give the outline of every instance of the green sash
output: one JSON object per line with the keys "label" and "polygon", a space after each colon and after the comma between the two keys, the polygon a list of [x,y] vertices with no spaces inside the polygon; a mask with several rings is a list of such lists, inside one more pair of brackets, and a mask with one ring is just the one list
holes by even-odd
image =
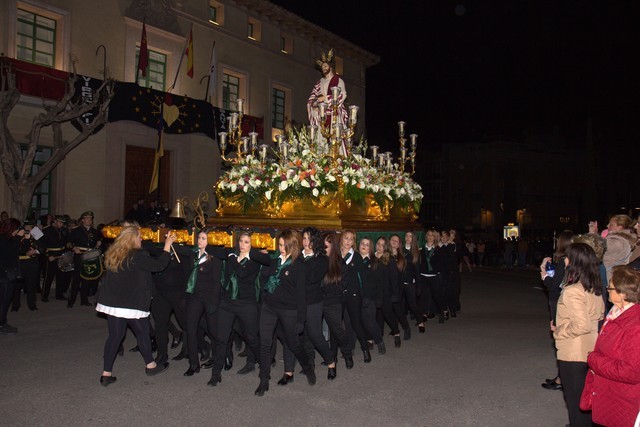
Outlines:
{"label": "green sash", "polygon": [[280,280],[279,276],[282,269],[287,266],[291,264],[291,260],[290,256],[281,266],[281,258],[278,258],[278,266],[276,274],[270,276],[265,286],[266,291],[270,294],[273,294],[278,286],[280,285]]}
{"label": "green sash", "polygon": [[[207,256],[206,251],[202,256],[198,257],[194,260],[194,264],[188,280],[187,285],[186,292],[192,294],[194,293],[196,285],[198,269],[200,262],[202,258]],[[196,249],[195,252],[198,253],[200,249]]]}

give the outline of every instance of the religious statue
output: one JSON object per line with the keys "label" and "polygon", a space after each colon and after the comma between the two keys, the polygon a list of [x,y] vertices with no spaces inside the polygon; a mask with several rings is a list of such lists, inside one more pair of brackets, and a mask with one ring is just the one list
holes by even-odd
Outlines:
{"label": "religious statue", "polygon": [[[315,61],[322,73],[322,76],[315,85],[307,102],[308,118],[311,126],[319,127],[321,124],[319,103],[324,103],[328,106],[333,102],[333,98],[331,88],[336,86],[340,88],[338,99],[338,116],[334,123],[340,123],[343,128],[347,129],[348,114],[344,105],[347,94],[343,79],[335,72],[335,60],[332,48],[326,55],[322,52],[321,58]],[[325,126],[331,126],[333,113],[330,108],[326,108]]]}

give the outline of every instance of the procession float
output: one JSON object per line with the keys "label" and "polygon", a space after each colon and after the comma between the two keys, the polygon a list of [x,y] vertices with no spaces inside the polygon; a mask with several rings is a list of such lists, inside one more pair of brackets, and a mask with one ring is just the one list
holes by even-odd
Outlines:
{"label": "procession float", "polygon": [[[287,228],[301,229],[307,226],[330,230],[353,229],[359,235],[375,239],[379,235],[414,231],[421,241],[424,233],[417,221],[423,196],[421,187],[412,179],[416,163],[417,134],[411,134],[405,139],[405,121],[398,122],[399,155],[395,161],[392,152],[381,152],[378,146],[368,146],[364,138],[354,141],[358,118],[358,105],[345,106],[346,91],[342,79],[332,71],[332,50],[317,61],[323,75],[314,88],[307,104],[310,125],[297,129],[288,125],[282,134],[276,136],[275,144],[258,144],[258,133],[241,134],[245,100],[237,99],[234,111],[228,117],[226,130],[217,134],[225,169],[213,187],[217,202],[214,216],[206,218],[202,209],[209,199],[209,193],[203,191],[194,201],[185,197],[177,200],[171,216],[185,219],[185,206],[193,212],[195,227],[210,226],[209,244],[233,246],[235,230],[251,229],[253,246],[275,250],[275,237],[278,231]],[[164,230],[143,229],[143,238],[159,242],[163,240]],[[193,243],[194,234],[186,230],[178,230],[178,242]],[[120,227],[110,227],[105,232],[105,237],[116,237]]]}

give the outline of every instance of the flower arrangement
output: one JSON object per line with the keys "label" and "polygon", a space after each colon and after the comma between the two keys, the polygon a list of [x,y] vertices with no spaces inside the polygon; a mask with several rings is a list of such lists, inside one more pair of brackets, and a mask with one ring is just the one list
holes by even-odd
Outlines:
{"label": "flower arrangement", "polygon": [[283,161],[281,154],[279,162],[262,162],[250,154],[233,164],[229,170],[225,172],[216,185],[216,189],[220,198],[236,200],[245,211],[261,200],[280,203],[335,194],[342,184],[345,199],[357,204],[364,204],[367,196],[371,196],[375,202],[381,208],[397,205],[403,208],[412,208],[415,213],[419,212],[423,196],[421,187],[405,172],[400,171],[396,165],[392,168],[380,168],[372,165],[371,160],[362,155],[366,150],[366,142],[361,140],[349,156],[332,159],[328,154],[327,146],[322,147],[310,142],[308,135],[304,129],[300,131],[291,130],[288,134],[288,154]]}

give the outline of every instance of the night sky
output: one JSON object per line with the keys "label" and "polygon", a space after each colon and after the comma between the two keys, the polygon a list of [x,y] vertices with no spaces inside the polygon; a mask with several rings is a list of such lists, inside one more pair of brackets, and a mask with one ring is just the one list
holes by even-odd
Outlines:
{"label": "night sky", "polygon": [[384,2],[273,0],[276,4],[380,56],[381,63],[367,70],[367,136],[370,144],[397,146],[397,120],[407,121],[407,132],[419,134],[419,144],[435,146],[445,143],[503,140],[518,141],[555,134],[569,146],[582,147],[585,142],[588,116],[592,119],[594,139],[601,148],[635,142],[636,123],[640,122],[639,41],[637,27],[640,16],[636,2],[586,1],[462,1],[433,0]]}

